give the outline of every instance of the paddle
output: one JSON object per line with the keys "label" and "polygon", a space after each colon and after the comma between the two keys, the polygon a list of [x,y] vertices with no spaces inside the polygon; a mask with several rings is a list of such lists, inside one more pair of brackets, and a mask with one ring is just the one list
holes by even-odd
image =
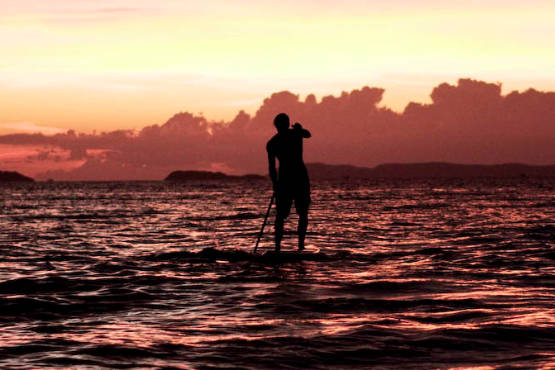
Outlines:
{"label": "paddle", "polygon": [[275,196],[275,191],[272,195],[269,206],[268,207],[263,223],[255,245],[253,253],[256,253],[260,240],[263,234],[263,231],[273,204]]}

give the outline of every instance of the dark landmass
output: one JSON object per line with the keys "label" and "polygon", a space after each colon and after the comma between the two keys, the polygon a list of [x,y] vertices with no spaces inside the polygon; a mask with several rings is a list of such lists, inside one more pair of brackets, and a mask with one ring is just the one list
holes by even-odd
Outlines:
{"label": "dark landmass", "polygon": [[437,162],[431,162],[429,163],[395,164],[384,164],[371,168],[346,165],[329,165],[321,163],[313,163],[307,164],[307,166],[311,179],[366,179],[389,178],[489,178],[532,177],[555,177],[555,165],[537,166],[514,163],[494,165],[475,165],[457,164]]}
{"label": "dark landmass", "polygon": [[35,182],[32,178],[25,176],[17,172],[9,171],[0,171],[0,183],[7,182]]}
{"label": "dark landmass", "polygon": [[221,172],[199,171],[174,171],[168,175],[165,179],[165,181],[174,181],[179,182],[183,181],[204,180],[202,181],[211,180],[231,180],[236,179],[255,180],[259,180],[267,177],[259,175],[253,174],[244,175],[238,176],[232,175],[228,175]]}
{"label": "dark landmass", "polygon": [[[473,165],[436,162],[428,163],[390,164],[383,164],[372,168],[368,167],[360,167],[349,165],[332,165],[320,163],[310,163],[306,164],[311,180],[363,179],[396,178],[400,179],[415,178],[504,178],[527,177],[555,177],[555,165],[538,166],[514,163],[493,165]],[[253,174],[239,176],[226,174],[221,172],[199,171],[175,171],[166,176],[165,181],[174,181],[179,182],[183,181],[232,180],[242,179],[251,180],[257,180],[268,179],[268,176]]]}

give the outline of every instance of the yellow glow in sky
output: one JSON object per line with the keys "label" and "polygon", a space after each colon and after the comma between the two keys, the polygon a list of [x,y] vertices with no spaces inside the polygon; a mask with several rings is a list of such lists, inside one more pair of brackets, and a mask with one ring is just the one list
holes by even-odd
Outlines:
{"label": "yellow glow in sky", "polygon": [[18,1],[0,0],[0,41],[3,46],[0,61],[0,133],[34,130],[36,126],[84,131],[135,128],[164,121],[178,111],[201,112],[210,119],[230,119],[242,108],[252,113],[269,94],[283,89],[302,94],[314,93],[318,96],[333,94],[367,85],[387,88],[383,104],[401,111],[409,101],[426,101],[434,85],[466,77],[503,82],[505,91],[530,87],[546,90],[555,90],[555,3],[546,1],[458,1],[444,2],[432,0],[354,1],[307,0],[303,1],[210,1],[82,0]]}

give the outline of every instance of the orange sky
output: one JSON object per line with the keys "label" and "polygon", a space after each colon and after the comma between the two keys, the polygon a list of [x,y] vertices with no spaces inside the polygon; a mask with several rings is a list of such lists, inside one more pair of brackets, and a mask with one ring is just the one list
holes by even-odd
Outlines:
{"label": "orange sky", "polygon": [[71,128],[86,132],[139,127],[163,122],[178,111],[202,112],[209,119],[229,119],[242,109],[252,113],[270,93],[282,90],[303,94],[329,95],[367,85],[387,88],[383,103],[401,111],[408,101],[427,101],[430,90],[440,82],[455,82],[460,76],[502,82],[505,92],[532,86],[541,90],[555,90],[555,3],[551,1],[438,1],[434,0],[348,1],[314,0],[300,1],[240,0],[183,1],[173,0],[48,0],[0,0],[0,41],[3,47],[0,62],[0,133],[44,131],[50,133]]}

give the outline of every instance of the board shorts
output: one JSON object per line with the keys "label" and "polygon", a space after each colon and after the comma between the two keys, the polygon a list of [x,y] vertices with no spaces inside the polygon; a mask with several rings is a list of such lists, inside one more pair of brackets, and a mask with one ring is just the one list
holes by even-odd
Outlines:
{"label": "board shorts", "polygon": [[308,213],[308,209],[311,202],[310,186],[307,174],[306,176],[302,176],[296,178],[292,181],[283,180],[278,182],[276,197],[276,209],[278,216],[285,219],[290,213],[293,201],[295,205],[296,213],[300,215]]}

